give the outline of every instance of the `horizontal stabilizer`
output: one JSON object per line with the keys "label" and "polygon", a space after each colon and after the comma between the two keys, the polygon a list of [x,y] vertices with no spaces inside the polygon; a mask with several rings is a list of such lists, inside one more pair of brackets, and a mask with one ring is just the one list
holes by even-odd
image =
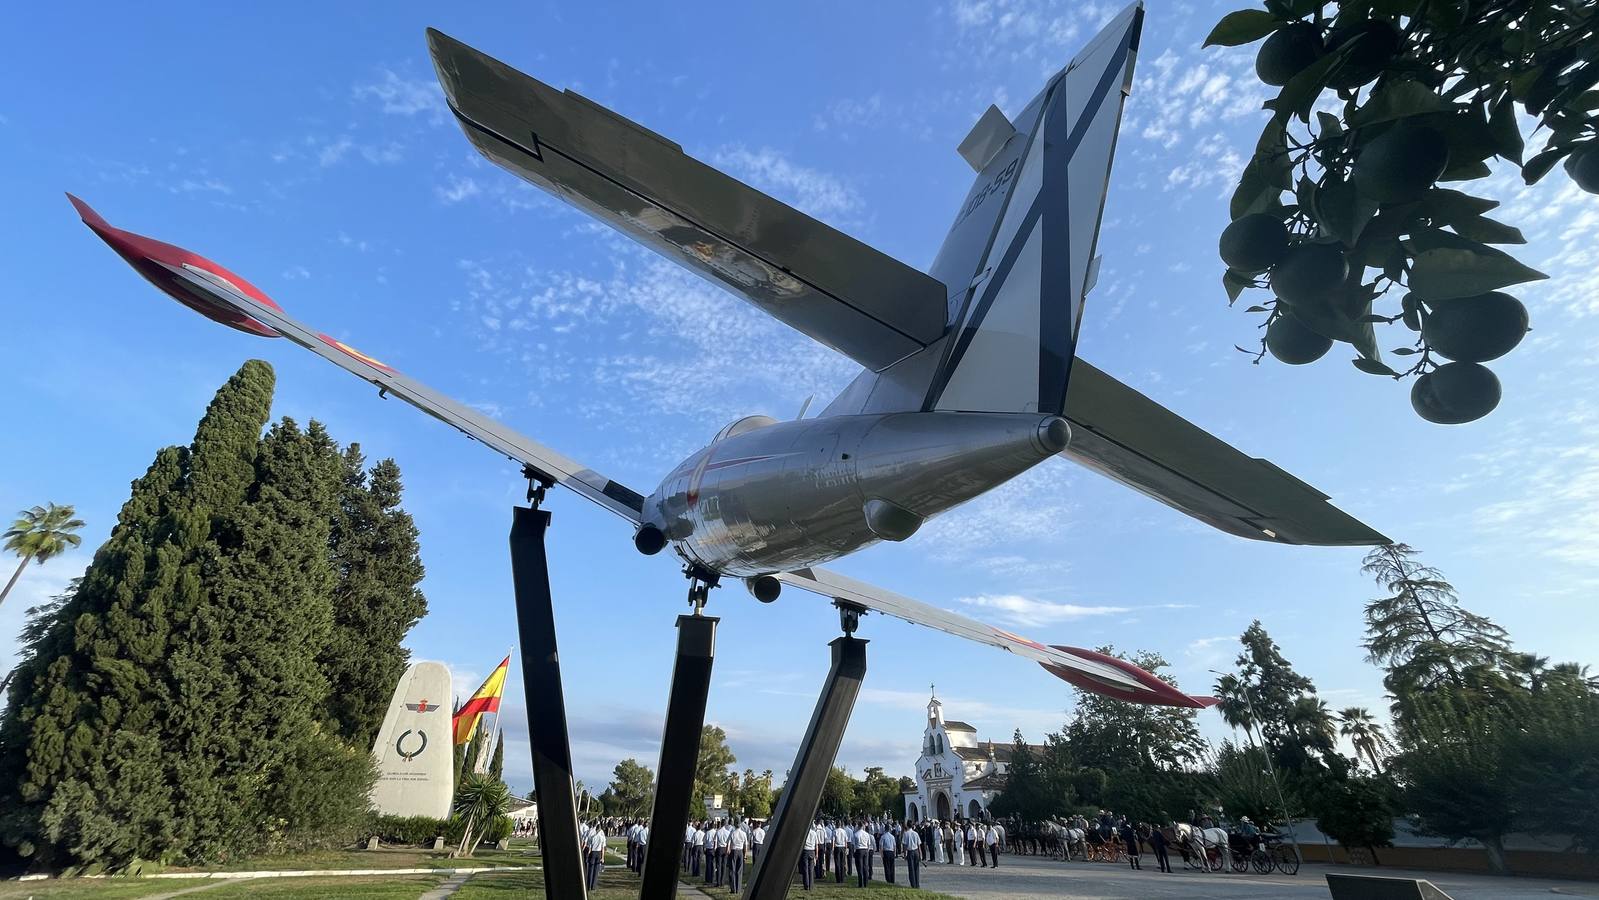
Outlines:
{"label": "horizontal stabilizer", "polygon": [[431,28],[427,34],[435,66],[451,109],[469,140],[491,161],[754,304],[764,312],[876,372],[928,346],[945,334],[947,289],[931,277],[687,155],[675,143],[571,91],[560,91]]}
{"label": "horizontal stabilizer", "polygon": [[1071,446],[1060,454],[1228,533],[1247,538],[1291,544],[1328,545],[1372,545],[1389,543],[1386,537],[1329,503],[1327,496],[1264,459],[1250,457],[1080,359],[1075,360],[1068,389],[1065,414],[1072,428]]}

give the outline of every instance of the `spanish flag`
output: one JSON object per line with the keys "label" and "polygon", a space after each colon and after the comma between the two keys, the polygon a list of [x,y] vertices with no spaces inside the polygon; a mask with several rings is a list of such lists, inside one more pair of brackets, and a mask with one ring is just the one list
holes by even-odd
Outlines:
{"label": "spanish flag", "polygon": [[452,721],[455,745],[467,744],[474,733],[483,714],[489,712],[496,712],[499,708],[510,659],[508,655],[495,669],[471,698],[455,712]]}

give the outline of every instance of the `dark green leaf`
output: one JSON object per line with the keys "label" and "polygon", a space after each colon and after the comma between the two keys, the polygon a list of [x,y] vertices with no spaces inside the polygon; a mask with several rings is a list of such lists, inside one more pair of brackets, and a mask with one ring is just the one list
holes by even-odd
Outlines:
{"label": "dark green leaf", "polygon": [[1425,124],[1441,133],[1447,140],[1449,147],[1449,165],[1451,169],[1461,168],[1470,163],[1487,160],[1497,153],[1497,142],[1495,134],[1490,126],[1486,108],[1478,103],[1449,113],[1430,117],[1424,120]]}
{"label": "dark green leaf", "polygon": [[1369,374],[1399,377],[1397,372],[1380,362],[1365,357],[1361,357],[1352,360],[1353,365],[1361,371]]}
{"label": "dark green leaf", "polygon": [[1419,213],[1432,219],[1435,224],[1450,224],[1461,219],[1479,216],[1499,206],[1499,202],[1475,197],[1456,190],[1440,188],[1433,188],[1426,192],[1417,209]]}
{"label": "dark green leaf", "polygon": [[1391,324],[1392,318],[1374,314],[1368,314],[1360,317],[1357,321],[1362,323],[1375,324]]}
{"label": "dark green leaf", "polygon": [[1351,183],[1339,181],[1329,181],[1321,187],[1317,194],[1317,210],[1319,222],[1328,233],[1337,238],[1347,246],[1355,246],[1363,230],[1379,210],[1379,202],[1360,194]]}
{"label": "dark green leaf", "polygon": [[1591,112],[1599,110],[1599,90],[1588,90],[1575,99],[1567,108],[1579,112]]}
{"label": "dark green leaf", "polygon": [[1343,135],[1343,130],[1339,117],[1324,111],[1319,111],[1316,113],[1319,129],[1319,137],[1324,138],[1332,138]]}
{"label": "dark green leaf", "polygon": [[1312,14],[1323,4],[1323,0],[1266,0],[1265,6],[1273,15],[1286,20],[1292,20],[1299,19]]}
{"label": "dark green leaf", "polygon": [[1572,148],[1568,147],[1556,147],[1544,151],[1534,156],[1524,164],[1522,171],[1524,182],[1529,185],[1536,183],[1564,157],[1570,153]]}
{"label": "dark green leaf", "polygon": [[1522,233],[1516,228],[1483,216],[1463,218],[1451,223],[1457,233],[1467,238],[1487,244],[1525,244],[1526,240]]}
{"label": "dark green leaf", "polygon": [[1444,300],[1481,294],[1511,285],[1547,278],[1545,274],[1524,265],[1502,252],[1491,250],[1487,253],[1441,247],[1422,252],[1416,258],[1410,273],[1409,288],[1427,301]]}
{"label": "dark green leaf", "polygon": [[1420,351],[1410,347],[1403,347],[1391,350],[1392,353],[1403,356],[1414,355]]}
{"label": "dark green leaf", "polygon": [[1413,116],[1443,112],[1449,109],[1449,105],[1432,90],[1416,81],[1398,81],[1387,84],[1373,94],[1349,119],[1350,127],[1365,127],[1378,123]]}
{"label": "dark green leaf", "polygon": [[1268,308],[1259,305],[1255,305],[1247,308],[1244,312],[1248,313],[1267,312]]}
{"label": "dark green leaf", "polygon": [[1244,290],[1253,286],[1252,280],[1229,269],[1224,271],[1223,280],[1223,285],[1229,298],[1229,305],[1235,302]]}
{"label": "dark green leaf", "polygon": [[1281,24],[1280,20],[1267,11],[1255,9],[1247,9],[1229,13],[1221,19],[1206,38],[1202,46],[1238,46],[1258,40],[1272,33]]}
{"label": "dark green leaf", "polygon": [[1484,255],[1503,254],[1483,243],[1455,233],[1436,228],[1416,229],[1404,244],[1407,250],[1414,255],[1433,249],[1456,249]]}
{"label": "dark green leaf", "polygon": [[1524,144],[1516,117],[1514,99],[1507,93],[1498,100],[1492,107],[1489,123],[1497,155],[1520,164],[1523,158]]}
{"label": "dark green leaf", "polygon": [[1485,162],[1478,160],[1464,162],[1458,165],[1452,162],[1449,167],[1438,180],[1441,182],[1453,182],[1473,180],[1491,176],[1491,170]]}
{"label": "dark green leaf", "polygon": [[1296,116],[1308,124],[1310,110],[1326,85],[1327,74],[1349,53],[1352,43],[1336,51],[1328,53],[1293,77],[1281,90],[1276,101],[1274,121],[1286,125],[1289,116]]}

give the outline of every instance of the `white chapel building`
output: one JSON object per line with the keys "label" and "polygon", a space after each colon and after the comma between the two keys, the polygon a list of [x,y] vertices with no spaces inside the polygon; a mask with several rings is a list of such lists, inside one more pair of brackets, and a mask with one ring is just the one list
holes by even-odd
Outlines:
{"label": "white chapel building", "polygon": [[921,753],[916,765],[915,787],[904,792],[905,818],[915,821],[931,818],[947,821],[960,818],[986,818],[989,805],[1003,789],[1013,747],[1011,742],[980,741],[973,726],[964,722],[943,719],[942,704],[934,694],[929,701]]}

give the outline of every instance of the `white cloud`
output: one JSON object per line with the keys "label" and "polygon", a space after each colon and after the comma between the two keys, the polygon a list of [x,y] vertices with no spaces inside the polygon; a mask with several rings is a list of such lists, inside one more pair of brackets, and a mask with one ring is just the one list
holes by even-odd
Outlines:
{"label": "white cloud", "polygon": [[959,597],[957,603],[993,612],[1001,622],[1030,627],[1040,627],[1087,618],[1129,612],[1133,608],[1120,606],[1087,606],[1043,600],[1014,594]]}
{"label": "white cloud", "polygon": [[441,201],[447,204],[455,204],[481,193],[481,188],[478,182],[469,176],[451,174],[448,178],[448,184],[435,186],[435,193]]}
{"label": "white cloud", "polygon": [[384,68],[377,81],[354,86],[352,96],[358,100],[375,99],[384,113],[405,116],[425,115],[428,119],[436,123],[443,122],[447,108],[440,86],[434,78],[414,79],[402,76],[390,69]]}

